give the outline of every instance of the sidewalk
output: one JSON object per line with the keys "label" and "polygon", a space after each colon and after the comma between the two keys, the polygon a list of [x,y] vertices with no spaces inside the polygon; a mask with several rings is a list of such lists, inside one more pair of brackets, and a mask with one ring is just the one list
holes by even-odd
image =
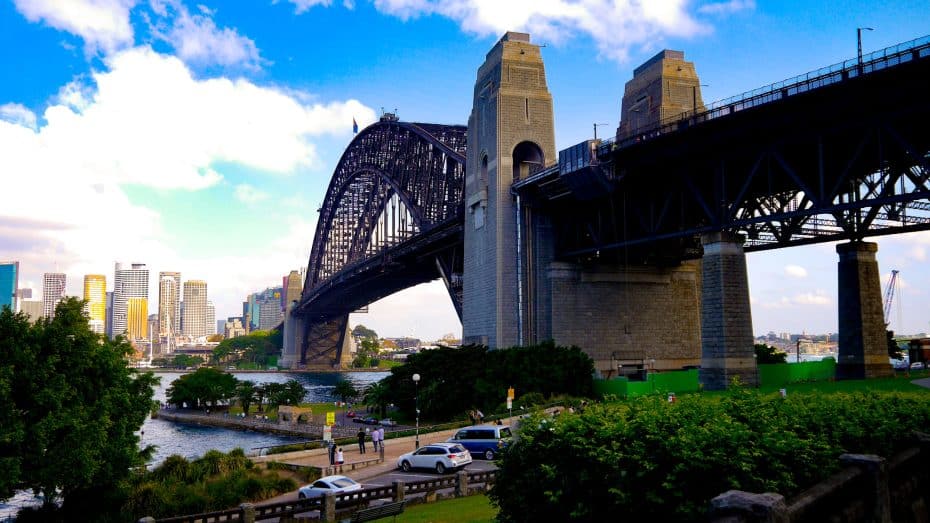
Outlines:
{"label": "sidewalk", "polygon": [[[364,462],[379,458],[379,453],[373,450],[371,441],[366,441],[366,454],[360,453],[357,443],[342,446],[345,458],[341,474],[345,475],[360,482],[396,469],[397,459],[403,454],[415,450],[416,435],[389,439],[384,442],[383,462],[359,467]],[[322,469],[325,475],[326,468],[330,466],[328,448],[315,449],[255,457],[251,458],[255,463],[264,463],[270,461],[277,461],[283,463],[304,466],[313,466]],[[450,429],[442,431],[420,434],[419,439],[421,446],[444,441],[453,435],[458,429]],[[354,470],[352,464],[356,465]]]}

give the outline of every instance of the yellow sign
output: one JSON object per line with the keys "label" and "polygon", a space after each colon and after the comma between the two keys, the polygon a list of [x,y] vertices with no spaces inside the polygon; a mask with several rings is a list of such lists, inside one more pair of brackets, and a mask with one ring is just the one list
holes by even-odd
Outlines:
{"label": "yellow sign", "polygon": [[512,400],[515,398],[515,392],[513,387],[509,387],[511,388],[508,388],[507,397],[507,399]]}
{"label": "yellow sign", "polygon": [[331,411],[326,413],[326,420],[325,424],[329,426],[331,426],[335,424],[335,412]]}

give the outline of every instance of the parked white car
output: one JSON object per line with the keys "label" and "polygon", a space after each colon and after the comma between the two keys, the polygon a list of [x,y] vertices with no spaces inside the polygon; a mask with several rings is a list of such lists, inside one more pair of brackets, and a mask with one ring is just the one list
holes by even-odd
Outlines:
{"label": "parked white car", "polygon": [[321,497],[327,492],[342,493],[360,490],[364,487],[357,482],[350,478],[342,475],[332,475],[320,478],[311,484],[300,488],[298,495],[300,499]]}
{"label": "parked white car", "polygon": [[396,426],[397,424],[394,420],[389,418],[386,418],[379,421],[382,426]]}
{"label": "parked white car", "polygon": [[415,468],[430,469],[440,474],[460,469],[473,462],[468,450],[459,444],[451,443],[436,443],[424,446],[417,450],[400,456],[397,461],[397,467],[406,472]]}

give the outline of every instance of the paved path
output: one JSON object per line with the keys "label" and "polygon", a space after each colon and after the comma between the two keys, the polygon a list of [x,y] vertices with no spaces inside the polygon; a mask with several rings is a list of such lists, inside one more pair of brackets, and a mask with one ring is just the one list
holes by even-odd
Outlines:
{"label": "paved path", "polygon": [[912,381],[913,384],[927,388],[930,388],[930,377],[926,377],[928,378],[917,379]]}

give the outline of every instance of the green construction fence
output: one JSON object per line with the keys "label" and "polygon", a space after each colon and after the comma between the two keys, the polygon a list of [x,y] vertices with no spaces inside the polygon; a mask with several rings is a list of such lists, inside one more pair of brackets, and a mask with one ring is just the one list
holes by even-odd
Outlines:
{"label": "green construction fence", "polygon": [[[673,371],[648,374],[646,381],[631,381],[624,376],[608,380],[594,380],[594,392],[601,397],[611,395],[621,398],[672,392],[676,393],[695,392],[700,390],[697,368],[692,370]],[[826,358],[820,361],[778,364],[764,364],[758,366],[759,370],[760,385],[770,388],[797,382],[830,380],[835,376],[836,362],[834,358]]]}

